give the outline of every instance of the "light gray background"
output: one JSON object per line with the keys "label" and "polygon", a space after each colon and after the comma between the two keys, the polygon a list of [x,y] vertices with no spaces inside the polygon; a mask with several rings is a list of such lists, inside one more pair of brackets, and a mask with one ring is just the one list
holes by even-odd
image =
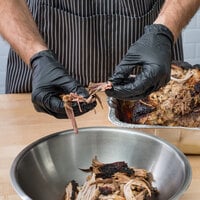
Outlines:
{"label": "light gray background", "polygon": [[[189,24],[187,25],[183,31],[183,39],[184,55],[185,61],[186,61],[192,64],[200,64],[200,9],[191,20]],[[7,55],[9,50],[9,46],[7,42],[3,40],[4,39],[0,37],[0,94],[3,94],[5,91],[5,79],[6,69]]]}

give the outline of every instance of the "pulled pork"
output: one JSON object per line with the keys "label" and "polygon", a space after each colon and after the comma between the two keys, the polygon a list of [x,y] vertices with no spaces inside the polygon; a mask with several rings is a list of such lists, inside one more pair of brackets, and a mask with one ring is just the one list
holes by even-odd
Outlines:
{"label": "pulled pork", "polygon": [[118,101],[118,105],[119,117],[120,120],[128,123],[139,124],[154,125],[171,126],[194,127],[200,127],[200,65],[191,66],[190,64],[186,63],[173,62],[171,66],[171,79],[169,83],[158,91],[151,93],[147,98],[136,101]]}
{"label": "pulled pork", "polygon": [[88,104],[94,102],[96,99],[100,104],[103,109],[102,103],[100,97],[96,94],[99,92],[103,92],[107,89],[111,89],[112,85],[110,82],[102,82],[100,83],[90,83],[88,87],[89,91],[89,97],[87,98],[85,98],[75,93],[65,94],[60,95],[61,100],[62,99],[67,117],[70,119],[71,119],[72,125],[75,133],[78,133],[78,128],[74,113],[72,106],[72,102],[77,102],[79,109],[80,112],[82,112],[81,105],[83,102]]}
{"label": "pulled pork", "polygon": [[90,172],[90,174],[87,178],[87,181],[82,186],[78,186],[78,185],[74,180],[68,183],[66,187],[65,200],[145,200],[156,199],[158,192],[156,188],[152,186],[153,179],[152,174],[143,169],[139,169],[131,168],[124,162],[117,162],[106,164],[99,162],[95,156],[92,162],[92,166],[88,169],[82,171]]}

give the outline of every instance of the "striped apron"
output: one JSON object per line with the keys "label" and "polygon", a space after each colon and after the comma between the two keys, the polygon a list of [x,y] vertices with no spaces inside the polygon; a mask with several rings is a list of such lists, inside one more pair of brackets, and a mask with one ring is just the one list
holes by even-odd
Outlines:
{"label": "striped apron", "polygon": [[[50,49],[54,51],[59,61],[67,70],[69,74],[79,81],[85,86],[90,82],[100,82],[105,81],[113,74],[115,66],[118,64],[128,49],[131,43],[135,42],[144,32],[144,26],[153,23],[157,16],[164,0],[27,0],[28,5],[41,34]],[[10,49],[7,64],[6,87],[6,93],[18,93],[31,92],[31,71],[12,49]],[[173,59],[178,60],[183,60],[183,54],[181,37],[174,46]]]}

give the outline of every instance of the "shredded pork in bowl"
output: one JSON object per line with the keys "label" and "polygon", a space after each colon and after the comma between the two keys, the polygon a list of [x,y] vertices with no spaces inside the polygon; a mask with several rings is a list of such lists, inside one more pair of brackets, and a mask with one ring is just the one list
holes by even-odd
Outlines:
{"label": "shredded pork in bowl", "polygon": [[153,179],[153,175],[149,172],[143,169],[138,169],[128,166],[124,161],[120,161],[111,163],[102,163],[96,157],[92,160],[92,164],[90,168],[86,170],[81,169],[86,172],[90,172],[86,179],[85,183],[81,187],[74,179],[67,184],[66,189],[65,200],[86,200],[84,199],[91,200],[150,200],[157,199],[159,193],[157,189],[152,185]]}

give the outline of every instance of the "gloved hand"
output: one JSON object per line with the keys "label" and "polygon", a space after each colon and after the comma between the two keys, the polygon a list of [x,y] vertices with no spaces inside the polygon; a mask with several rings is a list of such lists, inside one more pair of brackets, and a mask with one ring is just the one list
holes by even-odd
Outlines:
{"label": "gloved hand", "polygon": [[[145,31],[144,35],[140,38],[133,44],[132,44],[127,53],[118,66],[117,65],[113,76],[109,80],[113,83],[113,88],[109,90],[106,90],[106,94],[110,97],[113,97],[117,99],[140,99],[145,97],[154,91],[167,84],[170,79],[172,51],[172,47],[174,38],[171,32],[168,28],[163,25],[158,24],[154,24],[145,27]],[[134,78],[130,76],[135,68],[139,66],[137,65],[141,66],[141,72]]]}
{"label": "gloved hand", "polygon": [[[32,101],[36,110],[39,112],[43,112],[52,115],[57,118],[67,118],[62,99],[59,96],[62,94],[76,93],[86,98],[89,96],[88,91],[82,86],[76,80],[69,76],[64,68],[56,59],[53,53],[49,50],[45,50],[38,53],[31,58],[30,64],[33,70],[32,77]],[[82,112],[81,112],[77,103],[75,102],[72,103],[72,107],[75,115],[76,116],[83,114],[94,108],[96,105],[96,101],[90,104],[84,103],[79,104],[81,105]]]}

